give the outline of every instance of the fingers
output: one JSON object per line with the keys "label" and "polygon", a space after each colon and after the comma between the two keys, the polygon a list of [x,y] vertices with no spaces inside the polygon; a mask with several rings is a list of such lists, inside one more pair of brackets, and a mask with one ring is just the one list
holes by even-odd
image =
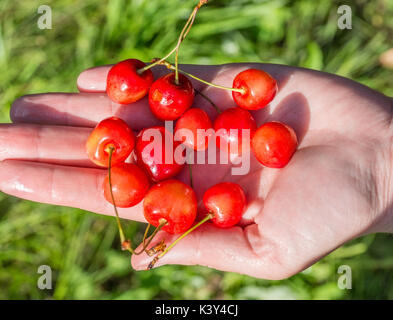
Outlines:
{"label": "fingers", "polygon": [[[87,168],[83,168],[14,160],[8,160],[0,162],[0,190],[5,193],[17,197],[33,201],[56,205],[78,208],[89,211],[109,215],[113,215],[113,206],[105,200],[102,186],[106,173],[106,169]],[[119,215],[124,218],[144,222],[141,203],[136,206],[131,208],[119,209]]]}
{"label": "fingers", "polygon": [[[28,123],[58,125],[89,127],[93,127],[101,120],[111,116],[118,116],[124,120],[135,130],[139,130],[144,128],[163,124],[152,114],[148,105],[148,101],[147,97],[129,105],[122,105],[112,102],[107,96],[105,92],[106,80],[106,75],[110,67],[110,65],[89,69],[81,73],[78,79],[78,87],[83,93],[52,93],[23,96],[15,101],[12,106],[10,112],[11,120],[15,123]],[[206,68],[200,68],[196,66],[191,66],[187,69],[193,70],[194,74],[201,76],[204,73]],[[154,70],[156,78],[167,72],[166,68],[159,67]],[[195,83],[196,88],[201,87],[201,83]]]}
{"label": "fingers", "polygon": [[118,116],[124,120],[135,130],[139,130],[145,127],[157,125],[161,123],[152,114],[147,104],[146,98],[130,105],[120,105],[113,102],[109,99],[105,93],[49,93],[45,94],[31,95],[21,97],[14,102],[10,110],[11,120],[15,123],[28,123],[58,125],[89,127],[93,127],[101,120],[111,116]]}
{"label": "fingers", "polygon": [[87,128],[56,126],[43,126],[28,124],[0,124],[0,161],[7,159],[17,159],[67,165],[75,166],[96,167],[87,157],[85,149],[85,142],[92,129]]}
{"label": "fingers", "polygon": [[[261,244],[261,240],[255,224],[249,226],[243,230],[239,227],[235,227],[230,229],[219,229],[210,223],[206,223],[188,235],[180,241],[165,255],[156,263],[156,267],[169,264],[194,265],[200,265],[224,271],[240,273],[259,278],[270,279],[281,279],[288,276],[288,270],[284,270],[274,262],[274,246],[266,247],[266,251],[254,252],[254,247]],[[140,255],[133,255],[131,261],[133,267],[137,270],[145,270],[153,258],[144,253]],[[164,232],[160,232],[153,242],[154,245],[164,239],[168,247],[179,235],[170,235]]]}

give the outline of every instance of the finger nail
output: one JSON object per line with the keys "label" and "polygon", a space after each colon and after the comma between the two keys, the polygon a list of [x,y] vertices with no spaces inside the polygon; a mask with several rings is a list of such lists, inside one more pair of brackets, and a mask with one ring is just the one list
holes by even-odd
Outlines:
{"label": "finger nail", "polygon": [[80,74],[77,80],[77,86],[80,91],[91,92],[106,92],[106,82],[107,74],[109,70],[109,66],[103,66],[101,67],[92,68],[84,71]]}

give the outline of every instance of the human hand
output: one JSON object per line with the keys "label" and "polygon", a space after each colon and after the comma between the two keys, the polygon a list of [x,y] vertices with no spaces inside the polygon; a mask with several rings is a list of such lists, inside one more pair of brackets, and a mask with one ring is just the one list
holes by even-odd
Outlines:
{"label": "human hand", "polygon": [[[210,224],[205,224],[185,238],[158,262],[157,266],[164,264],[197,264],[269,279],[285,278],[302,270],[347,241],[369,232],[393,232],[391,187],[393,151],[392,99],[352,81],[329,74],[286,66],[259,64],[234,64],[219,66],[181,66],[184,70],[212,82],[231,87],[234,76],[243,69],[253,67],[265,70],[278,80],[279,92],[270,106],[253,113],[258,126],[267,121],[278,120],[294,127],[299,139],[299,149],[286,168],[280,170],[263,168],[252,156],[250,174],[233,177],[230,165],[193,165],[194,185],[199,201],[207,188],[219,182],[230,181],[239,183],[247,193],[248,206],[240,226],[229,229],[218,229]],[[93,126],[101,120],[114,114],[125,120],[135,130],[161,123],[151,115],[146,98],[129,106],[120,106],[111,102],[104,92],[108,67],[98,67],[83,72],[78,79],[78,87],[81,93],[73,94],[56,93],[26,96],[19,99],[12,105],[11,116],[14,123],[0,125],[1,159],[15,159],[3,161],[0,166],[0,188],[3,192],[30,200],[85,209],[94,212],[112,215],[113,207],[103,197],[101,187],[106,171],[95,167],[88,159],[84,150],[84,144]],[[206,94],[223,109],[235,106],[230,93],[193,82],[194,87]],[[121,217],[144,222],[141,203],[133,208],[118,210]],[[132,257],[132,264],[137,269],[145,269],[151,258],[144,255]],[[203,108],[214,119],[216,112],[199,94],[193,105]],[[161,232],[154,241],[165,239],[168,244],[177,237]],[[188,183],[188,173],[185,169],[178,178]],[[154,71],[156,77],[168,71],[158,68]]]}

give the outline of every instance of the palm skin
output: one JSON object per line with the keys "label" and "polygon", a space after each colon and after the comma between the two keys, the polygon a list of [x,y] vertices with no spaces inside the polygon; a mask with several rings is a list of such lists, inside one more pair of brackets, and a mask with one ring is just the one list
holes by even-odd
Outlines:
{"label": "palm skin", "polygon": [[[266,279],[282,279],[299,272],[347,241],[370,232],[393,232],[392,204],[393,108],[392,99],[350,80],[324,73],[287,66],[262,64],[232,64],[217,66],[181,66],[187,71],[209,81],[231,87],[234,76],[248,67],[264,69],[278,80],[279,91],[273,102],[267,107],[253,113],[258,125],[271,120],[281,121],[294,127],[299,139],[299,149],[286,167],[282,170],[263,168],[252,155],[250,172],[245,175],[231,175],[231,165],[193,164],[194,186],[200,203],[204,190],[219,182],[230,181],[239,183],[247,194],[248,206],[240,226],[229,229],[217,229],[211,224],[205,224],[185,238],[158,262],[157,266],[167,264],[204,265],[221,270],[236,272]],[[79,93],[71,94],[57,93],[26,96],[16,100],[12,107],[11,118],[14,124],[0,125],[1,160],[0,171],[0,188],[3,192],[30,200],[79,208],[98,213],[113,215],[113,207],[104,200],[101,185],[107,170],[97,168],[88,160],[83,146],[93,126],[101,120],[112,115],[120,116],[135,130],[161,123],[152,116],[145,99],[128,106],[121,106],[110,102],[105,93],[105,81],[109,66],[85,70],[78,78]],[[193,81],[193,86],[212,99],[222,109],[235,106],[230,92],[217,89]],[[119,210],[123,218],[144,222],[141,203],[133,208]],[[193,105],[204,109],[213,120],[217,115],[211,105],[198,94]],[[145,269],[151,258],[146,255],[132,256],[132,264],[135,269]],[[168,244],[177,237],[161,231],[154,242],[165,239]],[[189,183],[188,171],[184,170],[178,178]],[[156,78],[168,71],[158,68],[154,72]]]}

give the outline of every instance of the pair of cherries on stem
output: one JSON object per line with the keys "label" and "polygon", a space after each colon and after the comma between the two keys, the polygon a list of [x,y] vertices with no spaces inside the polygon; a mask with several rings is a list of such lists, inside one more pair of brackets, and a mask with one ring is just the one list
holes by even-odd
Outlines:
{"label": "pair of cherries on stem", "polygon": [[134,254],[141,254],[149,243],[145,243],[146,231],[143,241],[144,245],[142,250],[138,253],[132,248],[131,240],[126,239],[117,209],[117,207],[131,207],[137,204],[144,198],[150,187],[150,183],[147,176],[144,171],[134,164],[125,162],[133,150],[136,143],[136,139],[133,131],[124,121],[116,117],[113,117],[102,120],[91,133],[88,138],[85,146],[88,157],[94,163],[99,166],[108,168],[108,173],[104,180],[103,184],[104,196],[107,201],[113,204],[120,237],[121,246],[123,250],[127,250]]}
{"label": "pair of cherries on stem", "polygon": [[[149,93],[149,104],[152,112],[158,119],[165,120],[174,120],[180,117],[185,111],[191,107],[194,99],[194,92],[193,87],[189,79],[184,74],[179,74],[177,80],[175,72],[169,73],[154,81],[154,77],[150,68],[156,64],[147,65],[138,59],[127,59],[116,64],[111,68],[107,76],[107,82],[106,91],[110,99],[115,102],[121,104],[129,104],[138,101]],[[225,87],[207,82],[186,72],[182,71],[185,74],[208,85],[222,89],[232,91],[232,95],[235,102],[238,106],[247,110],[257,110],[266,106],[274,97],[277,91],[277,85],[276,80],[267,73],[261,70],[255,69],[248,69],[239,73],[235,78],[233,82],[233,88]],[[166,61],[162,64],[173,70],[175,68]]]}
{"label": "pair of cherries on stem", "polygon": [[194,99],[194,91],[191,83],[184,75],[180,74],[176,83],[174,73],[170,73],[154,81],[153,73],[150,69],[144,70],[147,66],[142,61],[135,59],[128,59],[118,63],[111,68],[107,76],[107,84],[106,91],[110,99],[115,102],[121,104],[129,104],[138,101],[149,93],[149,104],[152,112],[158,119],[165,120],[175,120],[186,110],[191,107]]}
{"label": "pair of cherries on stem", "polygon": [[[167,232],[173,234],[185,233],[185,235],[194,230],[193,224],[197,215],[197,200],[194,190],[189,186],[182,182],[175,179],[169,179],[160,182],[152,186],[146,195],[143,202],[144,215],[147,221],[156,227],[165,224],[161,229]],[[241,187],[237,184],[229,182],[224,182],[213,186],[206,191],[203,197],[203,201],[209,218],[204,220],[211,220],[217,226],[221,228],[227,228],[235,225],[240,221],[246,205],[246,198],[244,192]]]}
{"label": "pair of cherries on stem", "polygon": [[[194,8],[186,22],[179,36],[176,46],[162,59],[155,59],[154,63],[147,66],[141,61],[136,59],[128,59],[120,62],[113,66],[109,72],[107,78],[107,94],[113,101],[122,104],[127,104],[135,102],[142,98],[149,92],[150,88],[153,84],[154,78],[150,68],[162,63],[174,53],[176,53],[175,58],[175,73],[172,75],[168,75],[161,78],[154,82],[154,86],[155,90],[149,95],[153,113],[156,106],[162,103],[163,108],[159,108],[157,116],[160,118],[160,114],[165,117],[174,117],[178,113],[177,117],[184,112],[187,106],[191,106],[193,98],[193,91],[189,81],[183,76],[179,77],[178,60],[179,48],[189,32],[194,22],[197,13],[200,8],[208,2],[208,0],[200,0]],[[170,99],[174,94],[178,99],[174,100]],[[166,93],[162,96],[160,92]],[[161,91],[162,87],[166,90]]]}
{"label": "pair of cherries on stem", "polygon": [[[203,194],[203,203],[206,210],[206,214],[204,218],[192,226],[190,226],[174,241],[167,247],[162,241],[147,252],[150,255],[157,253],[157,254],[148,265],[147,270],[152,269],[159,259],[169,252],[179,241],[208,221],[211,221],[217,228],[229,228],[234,226],[240,222],[247,203],[245,194],[242,188],[238,184],[230,182],[222,182],[211,187]],[[176,180],[168,180],[159,184],[152,188],[158,188],[152,192],[157,193],[162,192],[160,189],[162,184],[169,183]],[[148,208],[151,209],[150,204],[151,200],[146,197],[144,201],[144,209]],[[153,203],[153,207],[158,206]]]}

